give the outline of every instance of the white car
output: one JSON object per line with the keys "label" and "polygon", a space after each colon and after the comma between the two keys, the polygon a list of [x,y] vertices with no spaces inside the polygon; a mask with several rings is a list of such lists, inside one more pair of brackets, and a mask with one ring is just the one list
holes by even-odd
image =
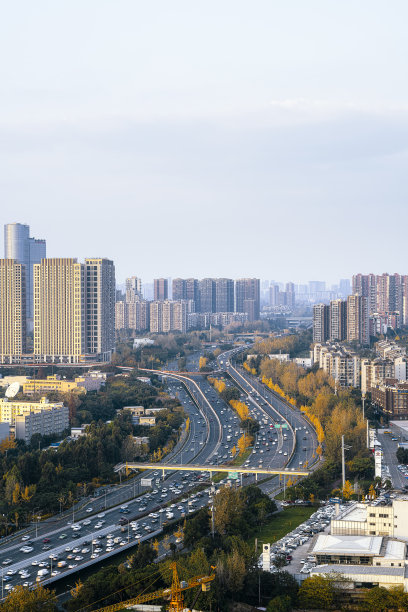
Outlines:
{"label": "white car", "polygon": [[35,549],[31,546],[22,546],[24,547],[20,548],[20,551],[26,554],[27,554],[33,551]]}
{"label": "white car", "polygon": [[105,517],[105,513],[101,512],[103,513],[99,513],[97,516],[97,518],[103,518]]}
{"label": "white car", "polygon": [[87,513],[91,513],[93,510],[93,508],[92,507],[88,507],[86,510]]}

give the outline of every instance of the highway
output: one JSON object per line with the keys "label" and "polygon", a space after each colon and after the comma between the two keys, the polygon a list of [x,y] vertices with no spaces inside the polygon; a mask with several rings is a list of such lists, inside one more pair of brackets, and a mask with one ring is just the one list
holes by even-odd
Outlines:
{"label": "highway", "polygon": [[[100,562],[148,537],[156,537],[165,522],[176,520],[211,502],[212,491],[209,487],[198,493],[191,492],[199,484],[208,481],[208,473],[195,473],[184,470],[166,473],[164,481],[159,467],[138,474],[122,485],[104,488],[102,495],[83,501],[82,507],[40,523],[37,529],[24,530],[2,541],[0,563],[2,596],[16,584],[33,585],[40,570],[43,585],[57,580],[92,564]],[[239,418],[233,409],[223,401],[218,393],[203,376],[187,376],[179,372],[166,373],[154,372],[163,375],[169,393],[178,398],[189,417],[189,429],[164,461],[176,465],[193,464],[211,467],[224,464],[233,458],[233,450],[242,434]],[[251,416],[259,422],[260,428],[252,451],[243,467],[300,470],[311,458],[316,444],[314,435],[299,412],[291,409],[255,379],[234,367],[230,361],[235,351],[221,354],[218,360],[219,368],[228,374],[241,391],[242,397],[249,407]],[[260,486],[268,492],[279,487],[278,477],[274,477]],[[198,370],[199,353],[189,357],[188,366],[192,373]],[[142,494],[141,477],[152,479],[152,488]],[[247,484],[256,480],[253,475],[245,475],[242,480]]]}

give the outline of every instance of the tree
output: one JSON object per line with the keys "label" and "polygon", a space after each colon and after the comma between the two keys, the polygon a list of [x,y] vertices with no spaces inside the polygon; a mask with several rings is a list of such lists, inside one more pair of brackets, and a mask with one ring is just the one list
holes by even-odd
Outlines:
{"label": "tree", "polygon": [[20,585],[17,585],[7,596],[4,603],[0,604],[0,612],[53,612],[57,610],[55,595],[55,591],[51,591],[39,585],[32,590],[31,590]]}
{"label": "tree", "polygon": [[292,603],[290,595],[280,595],[275,597],[269,602],[265,612],[290,612],[292,609]]}
{"label": "tree", "polygon": [[353,487],[349,480],[346,480],[344,486],[342,490],[343,497],[348,500],[350,498],[354,491],[353,492]]}
{"label": "tree", "polygon": [[220,535],[224,535],[228,533],[233,533],[237,528],[242,517],[244,506],[244,500],[240,490],[225,487],[218,492],[214,499],[214,520],[215,528]]}
{"label": "tree", "polygon": [[317,608],[326,610],[332,608],[335,600],[335,591],[333,585],[333,581],[328,577],[319,575],[306,578],[300,587],[298,595],[299,607],[309,609]]}

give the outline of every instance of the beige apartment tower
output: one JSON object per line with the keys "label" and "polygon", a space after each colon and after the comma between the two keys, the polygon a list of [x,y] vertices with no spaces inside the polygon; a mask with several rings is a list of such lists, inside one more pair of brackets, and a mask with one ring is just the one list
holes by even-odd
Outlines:
{"label": "beige apartment tower", "polygon": [[26,275],[25,266],[12,259],[0,259],[0,361],[3,363],[7,362],[7,358],[25,353],[26,349]]}
{"label": "beige apartment tower", "polygon": [[78,362],[86,351],[86,339],[84,297],[84,265],[79,263],[74,258],[51,258],[42,260],[40,264],[34,264],[34,355],[43,355],[45,360],[71,362]]}

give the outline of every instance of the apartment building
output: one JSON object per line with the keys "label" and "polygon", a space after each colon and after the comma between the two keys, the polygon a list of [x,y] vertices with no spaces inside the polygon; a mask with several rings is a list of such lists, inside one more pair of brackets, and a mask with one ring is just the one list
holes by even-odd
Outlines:
{"label": "apartment building", "polygon": [[331,342],[344,341],[347,337],[347,302],[340,299],[330,301],[329,312],[329,338]]}
{"label": "apartment building", "polygon": [[31,331],[33,322],[33,294],[34,264],[40,263],[42,259],[46,257],[46,241],[42,239],[37,239],[30,236],[30,226],[18,223],[12,223],[4,225],[4,258],[13,260],[17,263],[23,265],[25,269],[26,287],[25,293],[26,305],[25,309],[28,329]]}
{"label": "apartment building", "polygon": [[249,321],[260,320],[260,279],[252,278],[242,278],[235,281],[235,312],[247,312]]}
{"label": "apartment building", "polygon": [[154,279],[154,301],[163,301],[168,299],[168,279],[166,278],[160,278],[158,279]]}
{"label": "apartment building", "polygon": [[369,320],[368,313],[367,298],[355,294],[348,296],[347,301],[347,342],[356,342],[361,345],[369,345]]}
{"label": "apartment building", "polygon": [[317,304],[313,306],[313,342],[322,343],[329,339],[330,331],[329,320],[329,306],[325,304]]}
{"label": "apartment building", "polygon": [[65,363],[73,363],[90,360],[99,361],[109,361],[114,350],[115,284],[115,274],[113,262],[103,258],[94,258],[86,259],[83,265],[73,258],[42,259],[40,264],[34,264],[34,353],[41,361]]}
{"label": "apartment building", "polygon": [[361,360],[359,356],[351,351],[347,351],[342,345],[327,343],[315,343],[313,350],[313,359],[314,363],[318,363],[320,367],[332,377],[340,387],[360,387]]}
{"label": "apartment building", "polygon": [[391,419],[396,420],[408,420],[408,382],[401,382],[396,379],[385,379],[384,381],[375,384],[371,386],[371,397],[372,403],[376,405],[385,414]]}
{"label": "apartment building", "polygon": [[43,435],[61,434],[69,425],[69,409],[61,402],[50,402],[44,397],[40,402],[12,401],[7,398],[0,398],[0,423],[8,423],[16,439],[23,439],[27,444],[35,433]]}
{"label": "apartment building", "polygon": [[27,305],[26,296],[26,269],[24,265],[12,259],[0,259],[0,363],[7,363],[12,356],[19,356],[26,352],[26,309]]}

